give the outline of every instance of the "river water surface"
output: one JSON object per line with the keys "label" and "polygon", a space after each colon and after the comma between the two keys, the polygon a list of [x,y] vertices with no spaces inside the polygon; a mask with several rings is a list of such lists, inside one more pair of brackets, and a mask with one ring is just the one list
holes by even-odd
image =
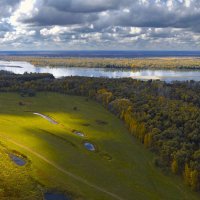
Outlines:
{"label": "river water surface", "polygon": [[150,80],[151,79],[158,79],[169,82],[174,81],[185,81],[189,80],[200,81],[200,70],[163,70],[145,69],[141,70],[125,69],[118,69],[114,68],[110,69],[106,68],[100,68],[66,67],[53,67],[55,68],[49,67],[36,67],[33,65],[29,63],[25,62],[14,61],[8,62],[10,61],[4,61],[0,60],[0,70],[3,70],[10,71],[17,74],[22,74],[26,72],[31,73],[51,73],[57,78],[65,76],[73,76],[96,77],[119,78],[121,78],[130,77],[134,79]]}

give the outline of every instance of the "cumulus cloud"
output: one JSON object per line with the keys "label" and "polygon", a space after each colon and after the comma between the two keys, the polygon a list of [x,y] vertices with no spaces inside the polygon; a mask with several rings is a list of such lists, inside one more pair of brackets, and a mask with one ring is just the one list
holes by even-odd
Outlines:
{"label": "cumulus cloud", "polygon": [[163,49],[181,49],[200,50],[200,0],[93,0],[37,0],[0,0],[0,43],[3,48],[7,43],[10,48],[17,43],[17,48],[21,45],[22,48],[30,48],[31,43],[31,48],[70,49]]}

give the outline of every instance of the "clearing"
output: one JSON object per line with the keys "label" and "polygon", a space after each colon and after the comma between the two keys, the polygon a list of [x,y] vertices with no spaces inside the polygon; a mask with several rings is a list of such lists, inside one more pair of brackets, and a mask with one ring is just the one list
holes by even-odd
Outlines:
{"label": "clearing", "polygon": [[[28,164],[22,167],[15,164],[8,158],[6,162],[11,162],[8,168],[3,171],[17,169],[21,171],[26,170],[26,176],[31,176],[35,180],[45,186],[46,188],[68,193],[74,197],[73,199],[102,200],[112,200],[116,199],[133,200],[199,200],[199,194],[192,192],[178,177],[171,175],[164,175],[153,163],[154,156],[129,134],[122,122],[94,101],[85,101],[85,97],[69,96],[53,93],[39,93],[34,97],[21,97],[15,93],[0,93],[0,141],[10,149],[17,151],[28,158]],[[51,116],[53,120],[60,123],[56,125],[42,118],[34,116],[32,112],[27,112],[27,110],[33,110],[47,117]],[[88,151],[83,144],[87,141],[91,142],[97,150],[95,151]],[[85,137],[74,134],[72,130],[78,130],[82,133],[86,133]],[[12,183],[19,182],[18,178],[12,174]],[[28,190],[24,194],[28,193],[29,188],[33,188],[31,181],[24,190]],[[19,106],[19,102],[27,101],[32,103]],[[104,120],[106,124],[96,123],[100,120]],[[34,192],[38,196],[35,199],[39,200],[38,192]],[[0,159],[0,166],[4,164]],[[20,200],[27,198],[20,196]],[[73,110],[75,106],[79,110]],[[84,125],[89,123],[89,127]],[[19,189],[23,190],[23,186]]]}

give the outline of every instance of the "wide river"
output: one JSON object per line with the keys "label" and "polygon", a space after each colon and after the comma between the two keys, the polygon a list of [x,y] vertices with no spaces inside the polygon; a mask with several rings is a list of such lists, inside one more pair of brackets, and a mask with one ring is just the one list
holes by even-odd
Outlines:
{"label": "wide river", "polygon": [[186,71],[180,70],[156,70],[152,69],[148,70],[144,69],[144,70],[119,69],[97,68],[91,68],[65,67],[58,67],[54,68],[50,67],[35,67],[35,66],[31,64],[26,62],[12,61],[13,62],[4,61],[0,60],[0,70],[4,70],[13,72],[17,74],[22,74],[26,72],[31,73],[29,72],[38,73],[51,73],[57,78],[65,76],[75,76],[96,77],[119,78],[130,77],[136,79],[148,80],[153,79],[158,79],[169,82],[179,80],[177,81],[182,81],[191,80],[200,81],[200,69],[199,71],[195,70],[184,70]]}

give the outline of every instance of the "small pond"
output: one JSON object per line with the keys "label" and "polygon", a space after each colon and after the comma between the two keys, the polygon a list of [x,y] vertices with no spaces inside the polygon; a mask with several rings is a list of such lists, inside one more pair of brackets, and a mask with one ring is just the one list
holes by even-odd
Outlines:
{"label": "small pond", "polygon": [[84,137],[84,133],[81,132],[76,130],[73,130],[72,132],[77,135],[81,137]]}
{"label": "small pond", "polygon": [[16,165],[20,166],[24,166],[26,164],[26,160],[25,160],[22,158],[13,154],[11,154],[9,155],[11,159]]}
{"label": "small pond", "polygon": [[49,193],[45,193],[44,196],[44,200],[69,200],[71,199],[67,197],[63,194],[59,194],[53,193],[47,192]]}
{"label": "small pond", "polygon": [[95,146],[92,144],[88,142],[85,142],[84,145],[87,150],[91,151],[95,151]]}
{"label": "small pond", "polygon": [[57,122],[51,118],[47,116],[40,113],[35,112],[32,114],[37,115],[47,120],[51,123],[54,124],[58,124],[58,122]]}

